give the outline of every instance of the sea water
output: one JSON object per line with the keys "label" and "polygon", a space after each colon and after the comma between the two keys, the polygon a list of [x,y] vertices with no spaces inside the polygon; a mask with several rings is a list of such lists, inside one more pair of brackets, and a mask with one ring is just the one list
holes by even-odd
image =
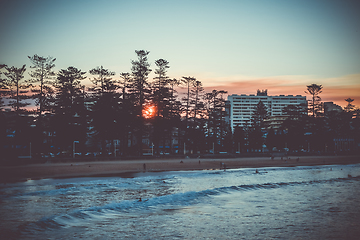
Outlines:
{"label": "sea water", "polygon": [[216,170],[177,172],[139,173],[130,178],[114,177],[80,178],[29,180],[25,182],[0,184],[0,239],[71,239],[75,238],[94,239],[360,239],[360,164],[348,165],[277,168],[261,168],[257,169]]}

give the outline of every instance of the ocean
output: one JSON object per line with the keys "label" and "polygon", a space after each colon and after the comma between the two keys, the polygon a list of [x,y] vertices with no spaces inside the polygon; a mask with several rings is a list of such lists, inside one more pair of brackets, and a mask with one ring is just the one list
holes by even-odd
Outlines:
{"label": "ocean", "polygon": [[342,165],[280,168],[249,168],[229,170],[217,170],[138,173],[126,178],[116,176],[106,177],[30,180],[25,182],[0,184],[0,239],[75,239],[79,238],[90,239],[360,239],[360,164],[353,165]]}

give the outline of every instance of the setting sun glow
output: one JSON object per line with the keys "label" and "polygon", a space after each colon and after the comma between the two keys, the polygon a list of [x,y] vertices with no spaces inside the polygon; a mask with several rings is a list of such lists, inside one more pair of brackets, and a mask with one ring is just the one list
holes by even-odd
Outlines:
{"label": "setting sun glow", "polygon": [[147,119],[153,118],[155,116],[156,110],[156,106],[151,104],[152,105],[148,105],[144,106],[142,113],[143,113],[143,117]]}

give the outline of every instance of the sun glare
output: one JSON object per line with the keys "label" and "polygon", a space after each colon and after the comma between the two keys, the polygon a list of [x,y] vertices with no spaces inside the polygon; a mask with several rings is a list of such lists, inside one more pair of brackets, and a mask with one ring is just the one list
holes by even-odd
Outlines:
{"label": "sun glare", "polygon": [[153,105],[146,105],[148,106],[144,106],[143,111],[143,117],[147,119],[153,118],[155,115],[156,111],[156,107]]}

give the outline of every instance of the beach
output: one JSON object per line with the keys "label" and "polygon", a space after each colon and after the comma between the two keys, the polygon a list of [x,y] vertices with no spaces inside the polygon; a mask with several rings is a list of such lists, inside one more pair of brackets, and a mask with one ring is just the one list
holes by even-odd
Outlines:
{"label": "beach", "polygon": [[0,166],[0,182],[6,182],[23,181],[31,179],[61,178],[82,177],[110,176],[131,177],[134,173],[143,172],[177,171],[200,170],[209,170],[247,168],[282,167],[325,165],[351,164],[360,163],[360,156],[303,156],[295,157],[278,157],[274,159],[267,157],[241,158],[207,159],[186,158],[182,159],[123,160],[103,161],[78,162],[31,164],[20,166]]}

